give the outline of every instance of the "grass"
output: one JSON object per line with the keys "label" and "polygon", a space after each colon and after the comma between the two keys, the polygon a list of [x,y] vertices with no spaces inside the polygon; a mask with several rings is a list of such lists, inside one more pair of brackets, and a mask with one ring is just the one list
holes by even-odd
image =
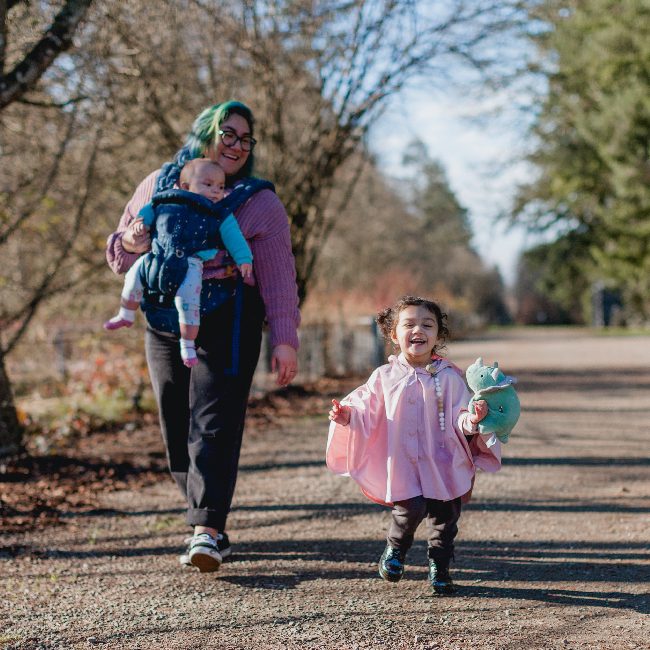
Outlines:
{"label": "grass", "polygon": [[[84,435],[107,428],[115,424],[122,424],[131,420],[135,411],[133,397],[125,394],[124,391],[67,394],[42,398],[38,394],[15,399],[19,418],[26,430],[25,442],[28,448],[35,448],[40,454],[52,453],[80,435]],[[145,389],[139,403],[139,413],[153,413],[157,410],[151,389]]]}

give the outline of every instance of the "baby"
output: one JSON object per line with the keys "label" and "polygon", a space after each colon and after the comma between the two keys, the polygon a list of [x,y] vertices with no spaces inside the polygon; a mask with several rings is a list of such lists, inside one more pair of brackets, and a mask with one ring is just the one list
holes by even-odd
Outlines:
{"label": "baby", "polygon": [[[177,218],[159,219],[162,209],[172,202],[176,211],[188,211],[198,219],[198,211],[203,197],[214,203],[224,198],[225,188],[225,173],[221,167],[209,159],[189,160],[182,169],[179,182],[182,193],[177,190],[170,192],[170,201],[155,201],[144,206],[138,215],[141,219],[136,224],[139,233],[154,229],[152,246],[153,250],[162,250],[158,237],[173,234],[163,229],[172,230],[179,222]],[[215,248],[208,248],[205,239],[193,242],[191,247],[198,250],[176,251],[181,258],[187,253],[187,269],[183,280],[175,294],[174,301],[179,317],[181,356],[185,365],[191,367],[197,364],[195,341],[200,325],[200,301],[203,267],[204,262],[215,257],[219,250]],[[135,319],[135,313],[142,299],[144,287],[143,276],[149,277],[143,266],[147,262],[151,263],[154,252],[140,256],[126,274],[121,297],[119,313],[104,324],[104,329],[111,330],[132,326]],[[222,221],[218,229],[224,246],[235,261],[243,277],[250,278],[252,271],[252,253],[233,215],[229,213]],[[199,207],[193,211],[192,201]],[[188,192],[199,197],[187,197]],[[199,237],[204,233],[197,227]],[[180,202],[178,198],[190,200]],[[161,274],[164,264],[160,268]]]}

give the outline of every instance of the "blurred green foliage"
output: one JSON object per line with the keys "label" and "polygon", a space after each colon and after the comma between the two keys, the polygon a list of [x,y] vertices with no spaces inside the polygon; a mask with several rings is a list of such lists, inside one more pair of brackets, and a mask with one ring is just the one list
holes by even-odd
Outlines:
{"label": "blurred green foliage", "polygon": [[532,36],[542,56],[542,69],[548,80],[548,90],[532,130],[538,144],[529,159],[540,172],[535,181],[520,189],[515,210],[515,217],[539,229],[555,229],[559,234],[555,241],[528,253],[523,260],[538,277],[537,288],[573,313],[577,304],[588,305],[586,295],[596,280],[623,293],[627,322],[647,322],[650,313],[650,3],[646,0],[575,0],[571,2],[536,3],[536,13],[548,27]]}

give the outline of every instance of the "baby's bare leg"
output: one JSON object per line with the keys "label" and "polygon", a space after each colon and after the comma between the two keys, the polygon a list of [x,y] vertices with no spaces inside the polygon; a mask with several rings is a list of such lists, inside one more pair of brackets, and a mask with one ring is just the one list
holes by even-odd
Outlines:
{"label": "baby's bare leg", "polygon": [[194,342],[198,334],[200,323],[200,298],[202,282],[202,274],[203,262],[198,258],[191,256],[188,260],[188,269],[185,278],[178,291],[174,300],[179,315],[181,356],[185,365],[191,367],[198,363]]}
{"label": "baby's bare leg", "polygon": [[199,327],[198,325],[191,325],[184,323],[180,323],[180,330],[181,338],[194,341],[198,335]]}
{"label": "baby's bare leg", "polygon": [[138,308],[143,294],[143,289],[139,271],[141,265],[145,257],[140,257],[129,270],[126,275],[120,301],[120,309],[117,315],[104,323],[104,328],[108,330],[113,330],[125,327],[131,327],[135,319],[135,312]]}

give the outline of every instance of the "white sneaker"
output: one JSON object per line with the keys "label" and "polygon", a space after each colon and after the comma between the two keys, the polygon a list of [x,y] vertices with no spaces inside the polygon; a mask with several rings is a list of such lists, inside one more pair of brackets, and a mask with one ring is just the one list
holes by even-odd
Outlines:
{"label": "white sneaker", "polygon": [[207,533],[202,533],[197,535],[194,535],[190,544],[189,559],[191,564],[196,567],[202,572],[213,572],[219,569],[223,560],[218,548],[216,539]]}
{"label": "white sneaker", "polygon": [[[232,554],[232,548],[229,541],[227,533],[218,533],[216,539],[217,547],[221,556],[224,560]],[[184,539],[184,543],[187,547],[187,551],[179,556],[179,561],[182,566],[192,567],[193,565],[190,559],[190,554],[193,537],[188,537]]]}

